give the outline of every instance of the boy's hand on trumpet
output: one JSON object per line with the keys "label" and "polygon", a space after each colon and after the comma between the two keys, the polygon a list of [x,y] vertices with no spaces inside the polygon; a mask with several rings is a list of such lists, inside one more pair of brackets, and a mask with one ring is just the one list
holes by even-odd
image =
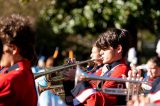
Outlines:
{"label": "boy's hand on trumpet", "polygon": [[[75,78],[76,67],[72,67],[72,68],[65,69],[62,73],[63,76],[66,77],[67,80],[74,80]],[[67,58],[65,61],[66,65],[76,64],[74,63],[76,63],[76,59],[74,58]]]}
{"label": "boy's hand on trumpet", "polygon": [[64,71],[62,72],[64,73],[62,73],[65,78],[66,76],[68,80],[74,80],[75,79],[75,75],[76,69],[75,68],[72,68],[68,69]]}
{"label": "boy's hand on trumpet", "polygon": [[[142,81],[143,79],[143,77],[141,77],[141,70],[132,70],[134,69],[128,71],[128,76],[122,75],[123,80],[124,79],[131,80],[137,80]],[[129,89],[134,89],[132,88],[133,86],[131,85],[134,85],[128,82],[126,82],[126,88]],[[137,85],[136,88],[137,90]],[[139,85],[139,87],[140,87],[140,86]]]}
{"label": "boy's hand on trumpet", "polygon": [[146,96],[142,95],[137,96],[139,95],[135,95],[131,97],[133,98],[127,102],[127,106],[158,106],[154,104],[152,104],[150,103],[150,99]]}
{"label": "boy's hand on trumpet", "polygon": [[[128,100],[127,105],[128,106],[155,106],[150,104],[150,99],[146,96],[142,95],[133,94],[131,98],[131,99]],[[129,70],[128,75],[128,77],[124,75],[122,75],[123,80],[124,79],[133,80],[137,80],[142,81],[143,79],[143,77],[141,77],[141,70],[135,70],[131,69],[133,70]],[[129,93],[129,91],[133,92],[131,91],[135,90],[139,91],[141,88],[141,84],[135,84],[127,82],[126,83],[126,89],[127,87]]]}

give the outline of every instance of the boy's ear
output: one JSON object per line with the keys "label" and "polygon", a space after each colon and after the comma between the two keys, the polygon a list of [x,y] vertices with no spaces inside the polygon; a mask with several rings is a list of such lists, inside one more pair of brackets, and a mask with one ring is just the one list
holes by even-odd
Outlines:
{"label": "boy's ear", "polygon": [[158,66],[157,71],[158,72],[157,77],[160,77],[160,66]]}
{"label": "boy's ear", "polygon": [[121,53],[122,51],[122,46],[120,45],[118,45],[117,50],[118,53]]}
{"label": "boy's ear", "polygon": [[12,44],[11,46],[13,55],[18,54],[19,53],[19,49],[16,45]]}

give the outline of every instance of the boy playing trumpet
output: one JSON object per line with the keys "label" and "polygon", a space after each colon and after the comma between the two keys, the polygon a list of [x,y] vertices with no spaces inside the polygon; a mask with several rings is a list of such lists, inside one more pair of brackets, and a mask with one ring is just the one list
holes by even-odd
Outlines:
{"label": "boy playing trumpet", "polygon": [[[94,74],[94,75],[110,77],[111,78],[121,78],[123,73],[124,74],[126,75],[129,69],[124,59],[129,47],[129,40],[130,36],[127,30],[112,28],[114,29],[110,29],[105,32],[101,34],[96,42],[96,46],[100,48],[101,49],[100,54],[103,61],[104,66],[98,71]],[[101,89],[110,88],[117,88],[119,84],[123,84],[124,85],[123,83],[119,83],[114,81],[97,81],[95,84],[95,81],[85,81],[78,84],[77,85],[72,91],[74,98],[73,103],[74,101],[74,105],[79,106],[110,106],[117,105],[118,103],[118,96],[109,94],[105,94],[105,93],[96,89],[98,85]]]}

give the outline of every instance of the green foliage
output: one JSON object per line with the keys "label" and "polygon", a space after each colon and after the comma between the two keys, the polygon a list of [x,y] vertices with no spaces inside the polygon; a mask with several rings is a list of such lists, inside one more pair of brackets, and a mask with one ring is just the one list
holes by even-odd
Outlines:
{"label": "green foliage", "polygon": [[53,0],[50,5],[43,10],[42,9],[41,15],[45,21],[49,22],[51,24],[53,32],[56,34],[79,34],[86,35],[86,33],[96,34],[106,30],[107,27],[112,27],[114,26],[120,28],[125,24],[126,24],[129,16],[131,15],[136,17],[139,15],[137,11],[140,6],[141,6],[141,2],[138,0],[127,1],[123,0],[114,0],[116,1],[108,0],[59,0]]}
{"label": "green foliage", "polygon": [[[109,27],[125,28],[129,30],[133,37],[135,43],[134,46],[136,45],[137,37],[137,31],[149,30],[154,36],[158,34],[160,30],[160,5],[159,7],[160,1],[158,0],[17,0],[0,0],[0,5],[1,9],[0,11],[1,15],[7,15],[13,13],[19,13],[19,14],[32,16],[33,21],[35,20],[37,28],[38,41],[37,48],[43,50],[45,49],[47,53],[52,54],[54,49],[58,46],[63,50],[71,48],[78,53],[79,52],[86,55],[87,51],[89,54],[91,43],[96,39],[98,34],[104,31]],[[151,40],[150,36],[146,37],[143,38],[147,40],[147,39]]]}
{"label": "green foliage", "polygon": [[[59,36],[63,37],[63,40],[66,42],[61,43],[62,48],[66,48],[70,46],[71,48],[75,48],[77,49],[73,49],[78,52],[80,51],[84,53],[84,48],[80,48],[80,46],[82,47],[88,47],[86,43],[84,43],[84,41],[89,43],[91,44],[96,38],[98,34],[104,31],[108,28],[110,27],[125,28],[129,30],[130,31],[133,38],[133,43],[132,47],[137,45],[137,32],[141,30],[146,29],[153,33],[153,35],[156,35],[160,30],[160,9],[158,5],[160,3],[159,1],[143,0],[52,0],[47,7],[43,8],[41,11],[40,17],[41,17],[43,21],[48,23],[51,28],[52,32],[52,36],[55,36],[55,40]],[[77,37],[77,35],[79,35],[82,37]],[[76,38],[73,40],[71,39]]]}

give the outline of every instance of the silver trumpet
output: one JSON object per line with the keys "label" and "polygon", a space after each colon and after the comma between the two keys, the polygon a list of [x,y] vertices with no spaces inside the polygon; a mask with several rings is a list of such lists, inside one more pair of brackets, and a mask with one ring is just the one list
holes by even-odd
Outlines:
{"label": "silver trumpet", "polygon": [[[75,78],[75,83],[76,81],[75,86],[77,83],[79,78],[82,80],[99,80],[110,81],[123,82],[127,82],[131,84],[131,85],[135,85],[137,86],[143,83],[145,84],[149,84],[151,83],[147,81],[143,81],[130,79],[114,78],[102,76],[97,76],[92,74],[88,74],[82,70],[81,70],[79,66],[77,66],[77,70]],[[127,100],[129,100],[129,96],[133,95],[137,95],[137,91],[133,90],[136,88],[124,88],[124,87],[120,85],[121,86],[117,86],[117,88],[109,88],[101,89],[101,91],[103,91],[105,93],[115,95],[125,95],[127,96]],[[139,90],[138,88],[135,90]]]}
{"label": "silver trumpet", "polygon": [[99,60],[97,59],[88,59],[90,60],[80,61],[74,64],[66,65],[59,66],[50,68],[44,68],[45,72],[36,73],[34,74],[34,78],[37,79],[37,78],[42,76],[45,75],[50,74],[61,71],[65,69],[73,67],[79,65],[87,63],[92,61]]}
{"label": "silver trumpet", "polygon": [[150,82],[146,81],[142,81],[129,79],[115,78],[108,77],[102,76],[98,76],[91,74],[87,74],[87,73],[82,71],[79,67],[78,65],[77,68],[76,77],[80,77],[85,80],[98,80],[111,81],[124,82],[135,83],[140,84],[145,83],[146,84],[150,84]]}
{"label": "silver trumpet", "polygon": [[63,88],[62,90],[63,86],[62,84],[58,85],[50,86],[44,87],[38,84],[38,91],[39,95],[44,91],[48,90],[52,90],[52,91],[54,94],[63,96],[64,95],[64,91]]}
{"label": "silver trumpet", "polygon": [[78,65],[84,64],[87,63],[98,60],[100,59],[88,59],[90,60],[81,61],[77,61],[76,63],[68,65],[63,65],[55,67],[48,68],[44,68],[45,71],[44,72],[36,73],[34,74],[34,78],[36,79],[42,76],[45,76],[46,78],[47,83],[51,84],[51,86],[44,87],[40,86],[39,87],[39,94],[44,91],[47,90],[52,89],[50,90],[57,92],[55,93],[59,93],[56,95],[64,95],[64,91],[62,83],[64,80],[68,80],[69,78],[63,74],[69,70],[64,70],[66,69],[74,67]]}

